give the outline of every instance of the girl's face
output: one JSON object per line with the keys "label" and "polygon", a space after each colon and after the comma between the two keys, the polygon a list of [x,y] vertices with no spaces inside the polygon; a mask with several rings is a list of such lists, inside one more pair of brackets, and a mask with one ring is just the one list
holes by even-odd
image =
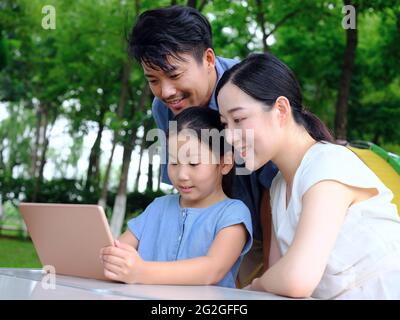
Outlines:
{"label": "girl's face", "polygon": [[274,106],[270,111],[265,111],[266,106],[245,93],[229,81],[220,91],[218,97],[219,110],[222,122],[225,126],[226,130],[226,136],[228,143],[232,144],[241,155],[245,163],[246,168],[252,171],[257,170],[273,158],[282,139],[282,124],[278,108]]}
{"label": "girl's face", "polygon": [[232,165],[221,163],[221,159],[215,155],[205,143],[201,143],[198,138],[187,134],[180,133],[177,135],[172,134],[169,138],[168,143],[169,162],[168,163],[168,174],[174,186],[179,192],[181,196],[181,205],[193,207],[205,207],[214,203],[223,193],[221,184],[223,175],[228,173]]}

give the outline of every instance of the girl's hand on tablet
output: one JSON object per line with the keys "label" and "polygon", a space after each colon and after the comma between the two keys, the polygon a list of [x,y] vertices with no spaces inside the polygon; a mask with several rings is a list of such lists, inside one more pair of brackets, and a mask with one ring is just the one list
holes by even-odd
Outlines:
{"label": "girl's hand on tablet", "polygon": [[133,283],[139,283],[139,277],[140,273],[144,266],[144,262],[139,255],[136,249],[129,245],[121,242],[118,240],[114,240],[114,246],[104,247],[106,248],[101,249],[101,259],[103,263],[105,276],[111,280],[123,282],[132,284]]}

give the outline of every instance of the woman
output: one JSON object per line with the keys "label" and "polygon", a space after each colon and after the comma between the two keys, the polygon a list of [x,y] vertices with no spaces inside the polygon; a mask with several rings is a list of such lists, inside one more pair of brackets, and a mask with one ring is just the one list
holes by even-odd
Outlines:
{"label": "woman", "polygon": [[[261,290],[292,297],[311,297],[325,299],[359,299],[400,298],[400,223],[395,205],[390,203],[393,194],[360,159],[347,148],[334,144],[332,137],[323,123],[313,114],[305,110],[299,85],[294,75],[289,68],[271,54],[254,54],[225,73],[219,82],[216,93],[221,119],[227,129],[227,140],[240,151],[249,170],[256,170],[271,159],[280,169],[271,186],[272,232],[269,270],[251,283],[250,290]],[[253,134],[253,138],[249,140],[249,132]]]}

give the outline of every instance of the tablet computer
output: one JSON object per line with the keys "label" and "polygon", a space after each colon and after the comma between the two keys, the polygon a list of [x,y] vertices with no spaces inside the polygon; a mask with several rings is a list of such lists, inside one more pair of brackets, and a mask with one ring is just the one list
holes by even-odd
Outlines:
{"label": "tablet computer", "polygon": [[104,269],[99,257],[101,248],[113,245],[113,238],[103,208],[97,205],[61,204],[27,203],[20,203],[19,208],[42,265],[49,265],[54,267],[57,274],[104,280],[108,280],[104,275]]}

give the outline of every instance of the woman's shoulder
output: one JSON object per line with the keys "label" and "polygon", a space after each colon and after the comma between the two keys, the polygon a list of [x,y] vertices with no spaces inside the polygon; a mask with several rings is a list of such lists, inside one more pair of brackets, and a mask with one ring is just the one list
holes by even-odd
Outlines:
{"label": "woman's shoulder", "polygon": [[334,180],[352,186],[364,188],[370,188],[374,187],[381,188],[382,184],[370,168],[354,153],[347,147],[330,143],[317,143],[311,147],[304,157],[296,174],[295,188],[301,190],[300,195],[304,194],[313,184],[323,180]]}
{"label": "woman's shoulder", "polygon": [[307,157],[311,159],[316,158],[323,156],[331,157],[353,157],[353,156],[357,157],[351,150],[344,146],[328,142],[322,141],[323,142],[318,142],[313,145],[306,154]]}
{"label": "woman's shoulder", "polygon": [[345,170],[354,170],[365,169],[366,167],[359,157],[349,149],[344,146],[326,142],[318,142],[307,151],[300,165],[301,170],[309,170],[314,171],[319,170],[330,171],[330,172],[338,170],[342,171]]}

